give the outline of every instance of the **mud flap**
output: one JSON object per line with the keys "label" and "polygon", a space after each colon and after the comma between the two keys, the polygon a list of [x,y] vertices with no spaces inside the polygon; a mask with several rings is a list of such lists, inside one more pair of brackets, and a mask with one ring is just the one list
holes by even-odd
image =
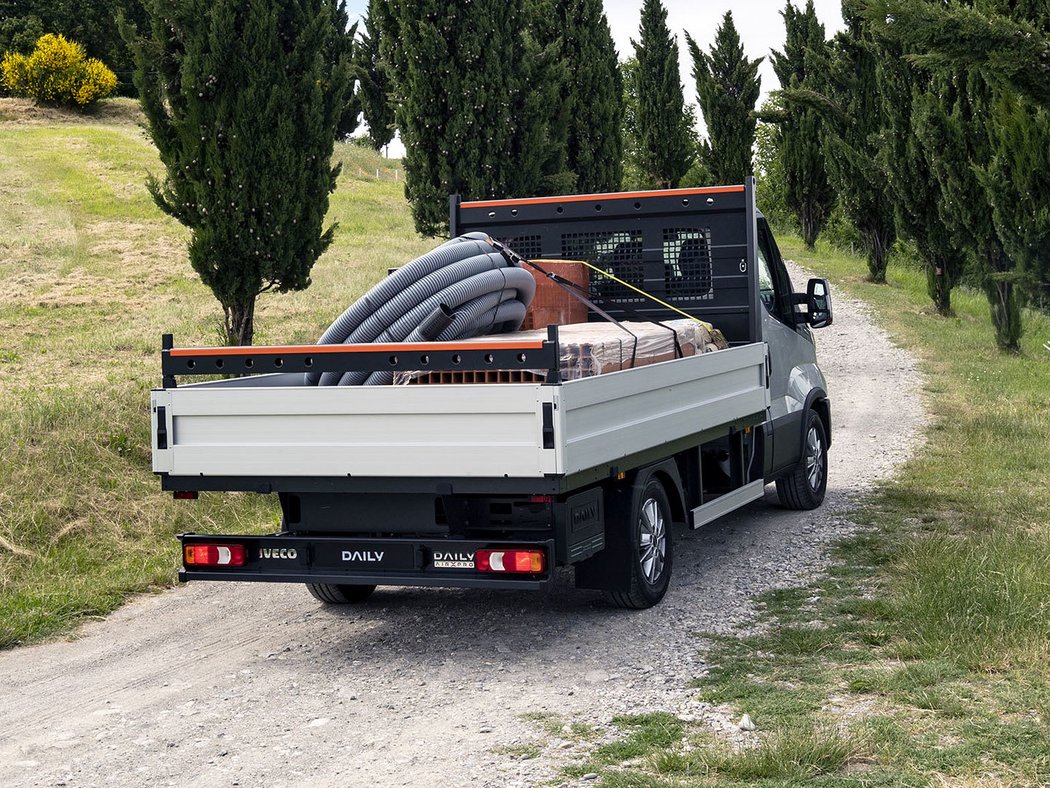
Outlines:
{"label": "mud flap", "polygon": [[575,588],[626,592],[630,589],[632,555],[631,508],[636,485],[623,483],[605,488],[605,548],[594,556],[575,565]]}

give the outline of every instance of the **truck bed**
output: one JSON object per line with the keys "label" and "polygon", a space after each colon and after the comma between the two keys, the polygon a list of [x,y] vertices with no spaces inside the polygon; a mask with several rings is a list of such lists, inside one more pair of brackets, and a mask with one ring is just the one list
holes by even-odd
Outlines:
{"label": "truck bed", "polygon": [[753,343],[711,353],[550,385],[536,383],[353,387],[273,386],[289,379],[279,376],[210,382],[153,390],[151,397],[154,472],[179,477],[399,477],[538,478],[576,474],[719,427],[753,418],[759,424],[768,405],[765,344]]}

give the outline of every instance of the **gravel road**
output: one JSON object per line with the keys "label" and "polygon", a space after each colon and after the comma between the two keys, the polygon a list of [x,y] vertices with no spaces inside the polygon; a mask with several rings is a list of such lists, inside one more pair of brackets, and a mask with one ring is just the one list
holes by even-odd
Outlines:
{"label": "gravel road", "polygon": [[[606,730],[616,713],[663,710],[705,722],[729,737],[739,737],[728,711],[696,702],[686,685],[706,668],[700,632],[725,632],[747,623],[755,613],[750,600],[765,590],[800,583],[823,568],[827,543],[850,531],[850,498],[887,474],[917,447],[924,415],[920,401],[921,379],[910,356],[892,345],[861,304],[836,294],[836,324],[817,333],[821,363],[830,383],[834,431],[827,501],[819,511],[798,513],[779,509],[771,486],[766,499],[695,532],[676,534],[675,577],[663,604],[642,612],[608,609],[597,593],[573,591],[569,572],[546,594],[381,588],[368,605],[348,610],[323,610],[301,587],[202,583],[136,599],[105,620],[82,626],[75,638],[0,653],[0,785],[139,786],[147,785],[340,786],[524,786],[555,777],[559,766],[581,759],[588,745],[523,717],[527,712],[546,712]],[[540,755],[523,759],[520,748],[534,742]]]}

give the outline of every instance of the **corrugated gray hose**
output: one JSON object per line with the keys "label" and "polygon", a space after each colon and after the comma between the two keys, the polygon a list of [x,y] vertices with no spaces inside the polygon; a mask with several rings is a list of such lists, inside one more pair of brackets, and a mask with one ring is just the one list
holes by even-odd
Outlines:
{"label": "corrugated gray hose", "polygon": [[[535,281],[529,272],[519,267],[497,250],[485,233],[472,233],[451,240],[402,267],[371,289],[346,310],[323,334],[317,344],[435,341],[449,341],[518,330],[535,293]],[[393,372],[308,373],[305,381],[310,385],[381,385],[393,382]]]}

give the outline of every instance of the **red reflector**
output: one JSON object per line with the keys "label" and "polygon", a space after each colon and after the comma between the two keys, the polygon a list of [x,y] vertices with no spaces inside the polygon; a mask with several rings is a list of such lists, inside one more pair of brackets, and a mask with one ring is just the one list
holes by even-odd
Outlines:
{"label": "red reflector", "polygon": [[245,562],[245,551],[243,545],[235,544],[193,544],[184,546],[184,565],[189,566],[243,566]]}
{"label": "red reflector", "polygon": [[529,499],[529,503],[551,503],[553,500],[553,496],[549,495],[531,495]]}
{"label": "red reflector", "polygon": [[199,495],[198,491],[173,491],[173,498],[176,500],[194,500],[198,499]]}
{"label": "red reflector", "polygon": [[533,549],[513,549],[511,550],[477,550],[475,554],[475,563],[477,571],[482,572],[515,573],[527,573],[534,574],[543,572],[545,559],[543,550]]}

